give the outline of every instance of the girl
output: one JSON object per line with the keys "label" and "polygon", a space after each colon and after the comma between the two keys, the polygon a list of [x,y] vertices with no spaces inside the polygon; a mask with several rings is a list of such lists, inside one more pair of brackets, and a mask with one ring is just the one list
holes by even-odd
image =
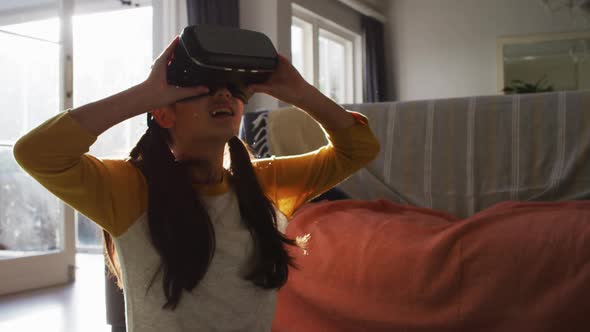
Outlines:
{"label": "girl", "polygon": [[[166,65],[178,40],[178,36],[155,61],[146,80],[134,87],[99,101],[60,113],[21,138],[14,147],[15,158],[27,172],[54,194],[98,224],[105,232],[106,249],[116,275],[124,291],[128,331],[270,331],[276,303],[276,290],[286,283],[288,275],[288,265],[294,265],[282,244],[294,245],[295,241],[284,237],[285,225],[280,222],[283,216],[290,217],[299,206],[335,185],[376,157],[379,147],[363,116],[345,110],[307,83],[282,55],[277,69],[265,84],[249,85],[247,93],[232,92],[223,86],[210,89],[203,86],[184,88],[167,85],[166,80]],[[246,95],[262,92],[298,107],[309,114],[325,128],[330,144],[316,151],[303,155],[251,161],[244,144],[235,136],[238,132]],[[151,114],[148,128],[126,160],[102,160],[86,154],[99,135],[119,122],[146,112]],[[229,147],[230,165],[224,165],[224,152]]]}

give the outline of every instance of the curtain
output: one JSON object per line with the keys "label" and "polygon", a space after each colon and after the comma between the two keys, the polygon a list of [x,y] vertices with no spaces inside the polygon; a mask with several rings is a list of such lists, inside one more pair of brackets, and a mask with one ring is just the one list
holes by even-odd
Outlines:
{"label": "curtain", "polygon": [[218,25],[239,28],[239,0],[187,0],[187,5],[188,21],[189,25],[206,24]]}
{"label": "curtain", "polygon": [[364,47],[363,82],[364,102],[378,102],[385,101],[385,79],[386,75],[385,68],[384,37],[384,32],[383,24],[372,17],[363,15],[361,22],[363,33],[363,41]]}

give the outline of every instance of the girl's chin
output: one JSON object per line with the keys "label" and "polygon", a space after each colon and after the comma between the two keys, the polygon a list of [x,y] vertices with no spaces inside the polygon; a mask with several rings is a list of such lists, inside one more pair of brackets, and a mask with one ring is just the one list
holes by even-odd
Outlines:
{"label": "girl's chin", "polygon": [[211,133],[210,138],[212,140],[226,143],[228,141],[233,137],[238,135],[237,131],[233,130],[233,128],[228,128],[228,130],[221,130],[214,133]]}

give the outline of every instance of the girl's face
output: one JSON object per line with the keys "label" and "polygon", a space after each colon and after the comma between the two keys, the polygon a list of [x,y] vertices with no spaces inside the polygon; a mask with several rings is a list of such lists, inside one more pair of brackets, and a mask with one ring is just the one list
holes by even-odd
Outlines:
{"label": "girl's face", "polygon": [[227,88],[220,88],[207,94],[200,96],[193,97],[189,99],[177,102],[174,106],[153,112],[154,116],[160,125],[169,129],[173,139],[174,145],[183,149],[190,148],[190,145],[202,143],[215,143],[217,142],[225,144],[230,138],[238,134],[241,118],[243,113],[244,105],[242,100],[233,96]]}

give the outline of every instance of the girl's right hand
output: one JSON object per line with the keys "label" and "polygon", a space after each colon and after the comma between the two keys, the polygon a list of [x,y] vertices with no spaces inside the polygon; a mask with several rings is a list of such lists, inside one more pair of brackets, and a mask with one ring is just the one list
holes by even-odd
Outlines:
{"label": "girl's right hand", "polygon": [[168,84],[167,79],[167,66],[176,46],[179,41],[179,36],[177,36],[158,57],[153,63],[151,67],[151,70],[146,80],[141,84],[148,92],[146,95],[153,98],[149,103],[153,109],[172,104],[177,101],[188,97],[200,95],[208,93],[210,91],[207,87],[202,85],[193,87],[181,87]]}

